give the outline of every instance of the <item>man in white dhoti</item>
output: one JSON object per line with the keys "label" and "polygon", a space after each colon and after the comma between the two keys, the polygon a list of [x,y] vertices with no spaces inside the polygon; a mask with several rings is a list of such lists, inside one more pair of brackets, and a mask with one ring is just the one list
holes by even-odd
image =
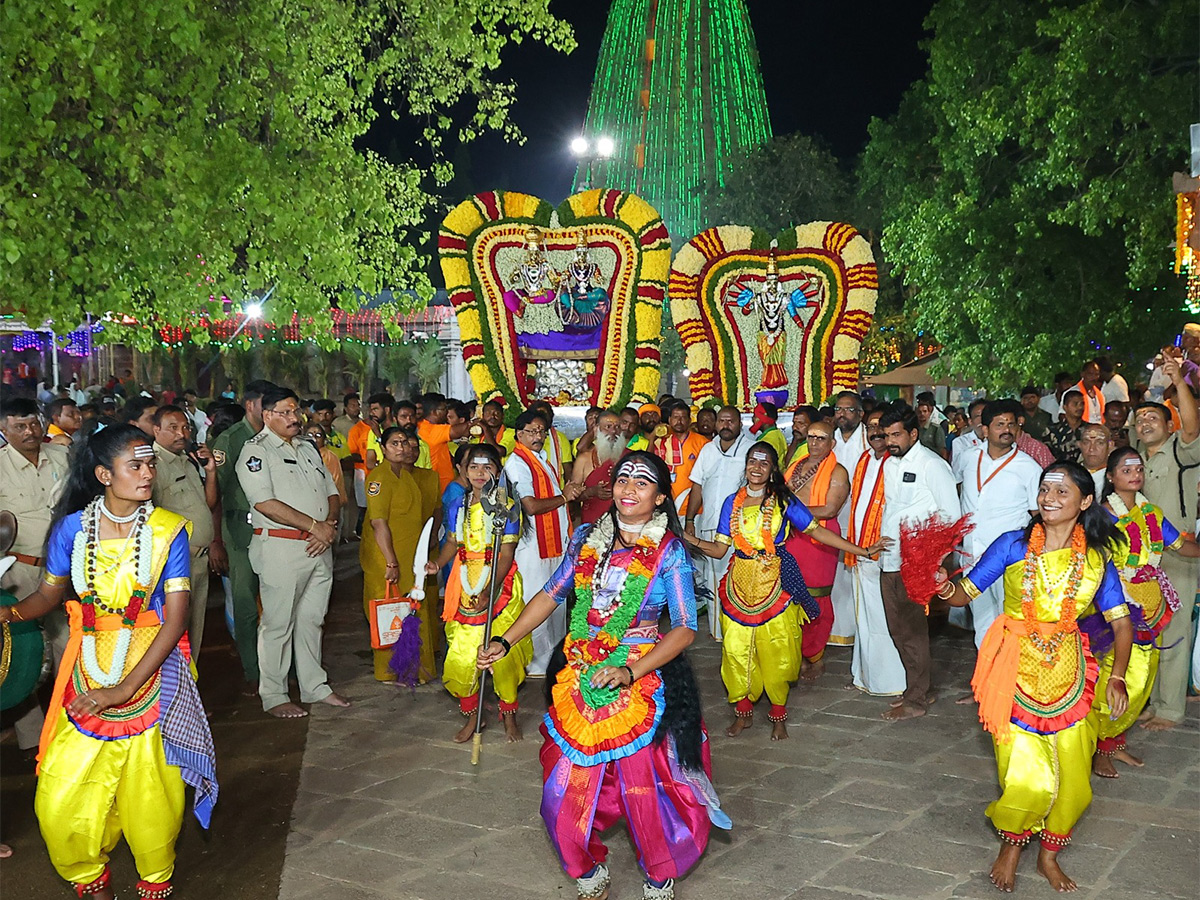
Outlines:
{"label": "man in white dhoti", "polygon": [[[504,473],[521,503],[524,513],[532,521],[523,530],[515,552],[515,562],[525,584],[527,595],[531,596],[547,583],[561,562],[569,535],[567,503],[579,498],[584,486],[571,482],[561,485],[557,469],[543,451],[550,425],[541,414],[532,410],[521,413],[515,424],[516,444],[505,465]],[[566,605],[561,606],[533,632],[534,656],[526,673],[531,677],[544,677],[551,655],[566,635]]]}
{"label": "man in white dhoti", "polygon": [[[834,397],[833,414],[835,429],[834,453],[838,462],[851,475],[863,453],[869,450],[860,395],[852,391],[841,391]],[[838,563],[830,595],[834,618],[828,644],[843,646],[854,645],[856,624],[854,583],[849,570],[843,563]],[[842,534],[846,535],[850,517],[850,504],[844,504],[837,517]]]}
{"label": "man in white dhoti", "polygon": [[[875,696],[900,696],[906,687],[905,670],[890,634],[880,591],[880,566],[878,561],[867,557],[848,557],[842,559],[854,587],[856,640],[854,644],[851,670],[854,688]],[[885,436],[879,423],[883,409],[866,414],[863,422],[870,449],[864,452],[851,472],[850,516],[847,540],[879,539],[883,505],[883,463],[887,456]]]}

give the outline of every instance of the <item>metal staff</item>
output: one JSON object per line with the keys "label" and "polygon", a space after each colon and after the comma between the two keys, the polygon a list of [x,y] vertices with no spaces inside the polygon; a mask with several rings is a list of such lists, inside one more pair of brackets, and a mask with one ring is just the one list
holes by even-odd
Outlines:
{"label": "metal staff", "polygon": [[[498,583],[497,574],[501,544],[508,515],[508,496],[503,486],[498,483],[492,490],[481,497],[482,509],[492,517],[492,558],[487,609],[482,646],[487,647],[491,639],[492,622],[496,601],[503,582]],[[480,669],[480,676],[475,728],[472,745],[471,764],[478,765],[481,753],[483,721],[484,693],[489,668]]]}

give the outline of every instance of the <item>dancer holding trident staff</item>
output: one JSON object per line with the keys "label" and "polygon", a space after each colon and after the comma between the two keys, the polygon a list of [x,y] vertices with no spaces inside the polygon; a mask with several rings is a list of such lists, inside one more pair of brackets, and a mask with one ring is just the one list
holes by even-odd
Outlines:
{"label": "dancer holding trident staff", "polygon": [[494,689],[500,700],[500,711],[508,741],[520,741],[523,736],[516,720],[518,688],[525,678],[525,667],[532,658],[532,642],[528,637],[508,643],[507,636],[524,607],[521,575],[514,564],[514,551],[520,535],[520,516],[516,501],[507,495],[491,500],[502,469],[498,450],[488,443],[472,447],[466,469],[470,491],[448,509],[447,539],[438,559],[425,565],[427,575],[454,561],[445,589],[444,619],[448,645],[443,678],[447,690],[459,700],[461,713],[468,719],[453,739],[460,744],[472,739],[483,726],[481,707],[482,686],[475,659],[485,640],[497,641],[512,650],[492,671]]}
{"label": "dancer holding trident staff", "polygon": [[[525,637],[572,595],[568,637],[553,657],[547,683],[551,704],[542,726],[544,786],[541,813],[565,871],[576,880],[579,898],[599,900],[608,896],[610,876],[604,864],[608,852],[598,835],[624,817],[646,877],[642,897],[652,900],[674,898],[674,880],[694,865],[706,849],[710,823],[730,827],[709,780],[710,762],[694,678],[682,654],[696,637],[694,571],[681,537],[683,530],[671,499],[671,481],[665,462],[649,452],[635,450],[620,461],[613,472],[614,507],[594,524],[577,529],[561,566],[504,636],[511,641]],[[508,641],[495,638],[478,653],[480,667],[499,665],[509,652]],[[659,618],[666,610],[673,626],[665,635],[659,634]]]}

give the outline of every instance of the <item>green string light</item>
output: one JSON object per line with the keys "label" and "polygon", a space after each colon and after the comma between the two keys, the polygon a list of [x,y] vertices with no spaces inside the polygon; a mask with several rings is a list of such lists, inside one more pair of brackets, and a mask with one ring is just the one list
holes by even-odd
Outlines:
{"label": "green string light", "polygon": [[[587,138],[609,137],[616,143],[612,159],[594,162],[593,185],[637,192],[658,209],[672,234],[687,240],[702,227],[701,187],[706,184],[724,185],[725,168],[732,155],[762,145],[771,135],[767,106],[752,29],[744,0],[613,0],[600,52],[585,127]],[[575,190],[582,190],[587,181],[588,162],[581,162],[576,174]],[[648,90],[649,104],[643,109],[642,90]],[[653,41],[653,59],[647,52]]]}

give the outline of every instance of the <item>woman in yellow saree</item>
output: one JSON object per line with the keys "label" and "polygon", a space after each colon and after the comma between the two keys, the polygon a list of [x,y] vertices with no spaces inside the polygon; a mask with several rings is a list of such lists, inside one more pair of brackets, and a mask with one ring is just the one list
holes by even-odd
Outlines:
{"label": "woman in yellow saree", "polygon": [[1060,868],[1056,856],[1070,841],[1074,827],[1091,802],[1091,760],[1096,746],[1097,722],[1092,708],[1099,667],[1076,620],[1092,605],[1110,622],[1115,638],[1106,700],[1115,718],[1129,706],[1124,680],[1134,634],[1119,577],[1109,558],[1119,536],[1095,498],[1092,475],[1075,462],[1057,462],[1046,468],[1038,491],[1038,512],[1026,530],[1005,533],[990,545],[967,577],[943,584],[938,596],[956,606],[964,606],[1001,578],[1005,591],[1004,611],[990,627],[981,646],[972,683],[983,727],[992,734],[1002,795],[986,810],[1003,843],[989,875],[999,890],[1012,891],[1020,852],[1035,836],[1041,841],[1037,868],[1056,891],[1074,891],[1077,885]]}
{"label": "woman in yellow saree", "polygon": [[59,670],[41,740],[35,810],[52,864],[81,897],[113,898],[107,858],[123,834],[130,848],[140,877],[136,891],[141,898],[165,898],[171,893],[176,839],[182,824],[185,782],[195,788],[194,814],[207,829],[218,792],[211,734],[190,669],[191,655],[186,635],[190,595],[189,521],[150,503],[156,461],[150,441],[137,427],[122,425],[100,429],[79,447],[48,540],[45,576],[36,591],[17,604],[0,610],[0,621],[35,619],[56,609],[71,586],[78,599],[66,601],[71,636]]}

